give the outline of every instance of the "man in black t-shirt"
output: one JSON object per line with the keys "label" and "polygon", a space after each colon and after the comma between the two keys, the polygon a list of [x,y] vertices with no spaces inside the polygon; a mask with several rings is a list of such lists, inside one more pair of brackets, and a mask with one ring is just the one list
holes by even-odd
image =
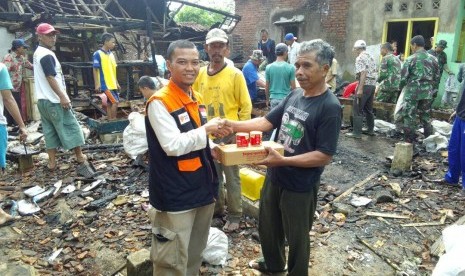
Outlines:
{"label": "man in black t-shirt", "polygon": [[296,77],[301,87],[293,90],[281,103],[270,111],[266,116],[246,121],[233,121],[225,120],[223,125],[232,127],[235,132],[246,132],[257,130],[265,132],[277,127],[279,131],[276,141],[284,145],[285,151],[284,157],[271,148],[267,148],[268,156],[259,163],[268,167],[267,175],[261,192],[259,222],[259,233],[264,258],[249,262],[250,267],[265,272],[278,272],[286,270],[285,248],[284,243],[286,239],[289,244],[288,269],[288,275],[308,275],[308,266],[310,251],[310,242],[308,233],[311,229],[317,202],[317,195],[321,176],[325,165],[329,164],[336,150],[341,122],[341,107],[337,98],[326,86],[325,77],[329,70],[334,54],[331,46],[322,40],[312,40],[301,44],[296,63]]}

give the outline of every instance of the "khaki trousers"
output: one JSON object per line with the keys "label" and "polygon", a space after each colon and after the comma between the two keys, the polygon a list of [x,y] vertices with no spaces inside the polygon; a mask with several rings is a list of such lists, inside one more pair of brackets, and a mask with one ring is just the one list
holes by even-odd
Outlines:
{"label": "khaki trousers", "polygon": [[[223,214],[225,210],[225,206],[227,203],[229,219],[238,220],[242,217],[242,200],[240,179],[239,168],[237,165],[229,166],[225,166],[222,164],[215,161],[215,167],[217,171],[219,183],[219,190],[218,199],[216,203],[215,210],[215,214],[218,215]],[[225,192],[225,187],[227,192]]]}
{"label": "khaki trousers", "polygon": [[187,276],[199,275],[199,270],[202,260],[202,253],[206,246],[208,238],[210,226],[214,209],[214,203],[184,212],[171,213],[165,212],[160,212],[153,209],[149,210],[149,215],[152,225],[152,234],[151,259],[153,263],[153,275],[156,276]]}

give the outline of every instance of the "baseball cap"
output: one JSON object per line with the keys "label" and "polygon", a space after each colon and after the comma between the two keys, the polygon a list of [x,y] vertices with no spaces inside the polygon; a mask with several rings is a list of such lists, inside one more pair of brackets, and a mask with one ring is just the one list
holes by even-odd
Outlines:
{"label": "baseball cap", "polygon": [[12,50],[16,49],[20,47],[29,48],[29,45],[25,43],[26,42],[22,39],[15,39],[12,42],[12,46],[11,48]]}
{"label": "baseball cap", "polygon": [[54,33],[61,33],[57,30],[51,25],[47,23],[42,23],[38,25],[36,29],[36,34],[49,34],[53,32]]}
{"label": "baseball cap", "polygon": [[284,40],[287,41],[293,40],[297,39],[294,35],[293,33],[289,33],[285,35]]}
{"label": "baseball cap", "polygon": [[228,41],[228,37],[226,33],[222,30],[217,28],[214,28],[207,33],[206,40],[206,44],[209,44],[214,42],[218,42],[227,43]]}
{"label": "baseball cap", "polygon": [[447,48],[447,41],[443,40],[439,40],[436,45],[436,47],[443,48],[443,49]]}
{"label": "baseball cap", "polygon": [[366,46],[366,42],[363,40],[357,40],[354,44],[353,48],[365,48]]}
{"label": "baseball cap", "polygon": [[262,61],[266,58],[263,55],[263,54],[262,50],[253,50],[253,53],[251,57],[250,55],[250,59],[255,60]]}
{"label": "baseball cap", "polygon": [[278,43],[275,48],[275,53],[278,54],[282,54],[286,52],[288,52],[288,46],[286,44],[282,43]]}

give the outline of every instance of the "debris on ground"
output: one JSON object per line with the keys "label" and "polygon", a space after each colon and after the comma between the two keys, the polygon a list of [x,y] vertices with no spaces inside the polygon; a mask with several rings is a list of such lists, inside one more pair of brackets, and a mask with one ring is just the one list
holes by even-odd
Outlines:
{"label": "debris on ground", "polygon": [[[17,271],[34,271],[40,274],[77,274],[126,275],[126,258],[132,253],[151,248],[151,225],[147,215],[149,207],[147,180],[147,154],[139,154],[129,157],[121,140],[111,144],[103,143],[92,128],[82,151],[88,156],[88,164],[79,166],[71,153],[61,151],[58,155],[58,168],[54,171],[47,170],[47,155],[41,152],[44,147],[40,126],[33,124],[37,137],[28,143],[27,151],[32,152],[33,170],[18,173],[18,165],[13,152],[9,153],[8,168],[0,183],[0,207],[13,217],[11,224],[0,227],[0,262]],[[460,218],[465,215],[464,195],[458,187],[443,185],[440,181],[447,167],[447,152],[442,151],[431,153],[422,148],[416,148],[408,169],[399,174],[390,172],[397,140],[378,133],[378,137],[364,137],[362,141],[345,140],[341,134],[338,151],[332,163],[327,166],[322,178],[313,228],[310,233],[311,245],[310,275],[374,275],[380,271],[385,275],[408,274],[431,274],[443,251],[436,243],[441,238],[443,229],[454,223],[463,224]],[[228,251],[221,259],[203,263],[200,275],[261,275],[248,267],[248,262],[261,256],[257,219],[245,213],[237,230],[227,234],[221,231],[228,217],[215,218],[212,225],[222,237],[221,249]],[[244,166],[261,174],[265,172],[264,167]],[[223,242],[227,236],[227,247]]]}

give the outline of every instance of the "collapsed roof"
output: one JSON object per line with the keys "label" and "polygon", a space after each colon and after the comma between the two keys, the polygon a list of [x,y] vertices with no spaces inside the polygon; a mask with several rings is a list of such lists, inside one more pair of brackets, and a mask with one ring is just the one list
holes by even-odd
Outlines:
{"label": "collapsed roof", "polygon": [[[218,22],[217,27],[223,27],[226,31],[231,32],[240,20],[240,16],[181,0],[141,0],[137,1],[131,0],[0,0],[0,24],[8,27],[10,32],[21,31],[27,31],[34,32],[34,28],[38,23],[45,22],[54,24],[65,33],[80,31],[103,32],[118,32],[130,30],[139,30],[151,32],[154,39],[168,39],[172,40],[181,38],[188,39],[194,39],[199,36],[199,32],[205,34],[207,30],[191,24],[177,24],[174,20],[174,16],[186,5],[206,10],[223,16],[223,22]],[[177,2],[177,10],[170,12],[170,6]]]}

